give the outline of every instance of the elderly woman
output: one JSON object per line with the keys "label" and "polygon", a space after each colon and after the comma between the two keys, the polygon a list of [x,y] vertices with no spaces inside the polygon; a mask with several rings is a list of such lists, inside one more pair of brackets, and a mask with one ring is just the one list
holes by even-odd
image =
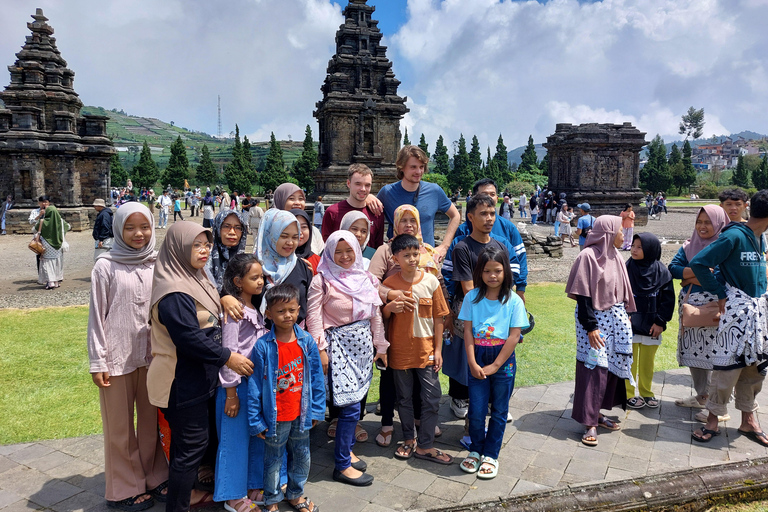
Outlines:
{"label": "elderly woman", "polygon": [[[58,287],[63,279],[63,264],[64,252],[69,249],[65,239],[65,233],[72,227],[62,219],[56,207],[47,201],[42,200],[48,196],[42,196],[40,201],[41,205],[40,220],[35,224],[35,229],[44,248],[44,252],[40,255],[40,264],[38,270],[38,284],[45,284],[46,291]],[[44,202],[47,206],[41,206]]]}
{"label": "elderly woman", "polygon": [[[304,210],[306,199],[304,192],[296,185],[292,183],[284,183],[275,189],[273,200],[273,206],[279,210],[289,211],[293,209],[297,209]],[[312,226],[312,235],[311,252],[317,255],[323,254],[324,246],[323,237],[318,227]]]}
{"label": "elderly woman", "polygon": [[169,465],[169,482],[166,507],[167,512],[188,512],[191,506],[213,505],[212,495],[192,489],[209,442],[209,408],[215,408],[214,394],[218,385],[218,371],[225,365],[240,375],[252,374],[253,363],[247,358],[222,346],[220,320],[222,315],[218,292],[204,271],[213,243],[212,233],[193,222],[180,221],[172,225],[159,252],[154,270],[152,293],[150,303],[152,361],[146,378],[150,403],[161,408],[172,432]]}

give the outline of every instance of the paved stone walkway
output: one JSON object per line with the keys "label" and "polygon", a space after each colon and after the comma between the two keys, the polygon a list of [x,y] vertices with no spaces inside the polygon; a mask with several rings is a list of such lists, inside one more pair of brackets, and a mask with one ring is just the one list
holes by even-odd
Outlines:
{"label": "paved stone walkway", "polygon": [[[312,467],[305,493],[326,512],[378,512],[421,509],[490,500],[552,488],[626,478],[767,456],[768,450],[737,434],[741,414],[731,408],[732,420],[720,426],[722,435],[705,444],[693,442],[689,434],[701,424],[691,418],[697,411],[674,406],[674,399],[691,395],[690,378],[686,369],[656,373],[653,392],[662,399],[661,408],[623,411],[615,408],[610,415],[622,421],[623,430],[616,432],[600,431],[598,448],[589,448],[578,442],[583,429],[570,418],[572,382],[517,389],[510,402],[515,421],[507,426],[500,458],[500,474],[495,480],[483,481],[461,471],[458,464],[467,451],[457,448],[464,422],[453,417],[445,397],[441,407],[442,436],[437,447],[458,458],[452,466],[442,466],[414,458],[405,462],[394,459],[393,455],[400,433],[397,424],[392,446],[386,449],[377,447],[373,438],[378,429],[379,417],[370,412],[363,423],[371,435],[370,441],[356,445],[355,453],[365,460],[375,481],[371,487],[353,488],[332,481],[333,443],[326,437],[324,424],[312,435]],[[0,446],[0,512],[21,512],[33,510],[105,512],[102,436],[85,437]],[[762,425],[768,429],[768,414],[759,414]],[[157,504],[150,512],[162,512],[164,506]],[[768,402],[767,390],[761,398],[763,403]],[[291,510],[284,502],[280,510]]]}

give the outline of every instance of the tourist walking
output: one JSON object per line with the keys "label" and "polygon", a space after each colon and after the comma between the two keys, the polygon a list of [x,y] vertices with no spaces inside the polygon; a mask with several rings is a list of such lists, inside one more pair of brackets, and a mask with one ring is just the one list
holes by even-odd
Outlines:
{"label": "tourist walking", "polygon": [[581,212],[581,216],[577,223],[576,233],[579,237],[579,245],[580,251],[584,249],[587,235],[593,227],[596,220],[596,218],[590,214],[591,210],[590,204],[585,202],[577,205]]}
{"label": "tourist walking", "polygon": [[577,257],[572,267],[566,286],[567,296],[577,302],[575,313],[577,339],[575,385],[573,400],[572,418],[586,427],[580,441],[587,446],[598,446],[597,427],[613,430],[620,430],[619,422],[602,415],[601,409],[609,410],[616,406],[626,407],[626,388],[623,380],[628,379],[634,383],[631,373],[632,357],[632,329],[628,313],[635,311],[635,304],[625,264],[618,250],[623,242],[620,217],[604,215],[597,219],[587,238],[584,248]]}
{"label": "tourist walking", "polygon": [[635,213],[634,213],[632,204],[627,203],[624,209],[620,214],[622,221],[622,226],[624,241],[621,250],[628,251],[630,250],[633,242],[633,237]]}
{"label": "tourist walking", "polygon": [[120,207],[114,217],[114,248],[98,257],[91,274],[91,290],[87,337],[90,371],[94,384],[98,386],[104,437],[106,500],[109,507],[128,512],[133,512],[150,508],[155,501],[166,502],[168,467],[159,437],[157,408],[149,402],[146,380],[150,356],[150,299],[152,288],[152,277],[156,258],[154,220],[148,208],[135,201]]}
{"label": "tourist walking", "polygon": [[528,217],[527,208],[528,200],[527,196],[524,192],[520,195],[518,208],[519,208],[521,218],[525,218]]}
{"label": "tourist walking", "polygon": [[173,198],[172,196],[173,201],[173,205],[174,211],[173,209],[174,217],[174,222],[176,222],[177,218],[177,214],[181,221],[183,221],[184,220],[182,214],[180,201],[180,197],[179,196],[174,194]]}
{"label": "tourist walking", "polygon": [[[718,300],[717,296],[706,291],[701,287],[690,266],[690,261],[702,250],[717,239],[729,221],[725,211],[718,205],[706,205],[698,211],[692,235],[679,250],[668,267],[674,279],[681,279],[678,301],[679,327],[677,345],[677,359],[679,366],[688,366],[691,376],[695,395],[675,400],[675,404],[682,407],[701,409],[695,416],[699,421],[705,422],[709,413],[703,410],[709,397],[713,365],[712,356],[715,350],[718,331],[717,323],[713,322],[708,326],[699,326],[695,327],[683,325],[683,303],[701,308]],[[731,417],[727,414],[720,415],[720,421],[725,421]],[[719,275],[719,269],[715,267],[715,275]]]}
{"label": "tourist walking", "polygon": [[207,190],[205,196],[202,201],[203,207],[203,228],[210,228],[212,224],[212,220],[214,219],[215,205],[214,199],[210,190]]}
{"label": "tourist walking", "polygon": [[164,190],[162,194],[158,199],[159,207],[159,222],[158,229],[166,229],[167,227],[168,217],[171,207],[174,203],[169,194],[167,190]]}
{"label": "tourist walking", "polygon": [[13,206],[13,195],[8,195],[6,199],[1,208],[2,210],[0,216],[0,226],[2,235],[6,235],[6,231],[7,213]]}
{"label": "tourist walking", "polygon": [[571,247],[575,247],[576,245],[573,239],[571,221],[573,218],[573,214],[572,209],[569,208],[567,204],[563,204],[558,214],[557,220],[560,224],[559,230],[561,241],[564,243],[567,236]]}
{"label": "tourist walking", "polygon": [[49,203],[41,213],[42,217],[36,224],[34,229],[39,236],[39,241],[43,244],[44,251],[40,256],[40,262],[38,276],[38,284],[44,284],[46,290],[60,287],[63,277],[64,253],[69,250],[69,246],[64,236],[72,227],[62,219],[56,207]]}
{"label": "tourist walking", "polygon": [[93,226],[92,235],[94,242],[94,262],[98,259],[99,255],[110,250],[112,247],[114,239],[113,234],[113,213],[111,209],[107,207],[104,199],[96,199],[93,204],[95,209],[98,213]]}

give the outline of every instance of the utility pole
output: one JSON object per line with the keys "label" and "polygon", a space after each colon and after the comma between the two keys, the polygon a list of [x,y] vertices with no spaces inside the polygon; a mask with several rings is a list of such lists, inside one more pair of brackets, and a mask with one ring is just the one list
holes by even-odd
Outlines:
{"label": "utility pole", "polygon": [[218,117],[217,138],[221,139],[222,134],[221,115],[221,106],[220,95],[218,95]]}

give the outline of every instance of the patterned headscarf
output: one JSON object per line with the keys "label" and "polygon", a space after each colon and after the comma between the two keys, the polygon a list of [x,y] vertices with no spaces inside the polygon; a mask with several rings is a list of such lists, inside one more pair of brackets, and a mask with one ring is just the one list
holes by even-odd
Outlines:
{"label": "patterned headscarf", "polygon": [[440,273],[434,259],[435,251],[430,245],[423,242],[419,211],[414,205],[402,205],[395,209],[394,215],[393,232],[395,236],[399,235],[397,228],[402,217],[407,213],[411,214],[415,218],[417,225],[415,236],[418,240],[420,244],[420,254],[419,269],[429,272],[436,276]]}
{"label": "patterned headscarf", "polygon": [[[343,229],[332,233],[326,241],[326,248],[318,265],[318,271],[329,284],[345,295],[351,298],[353,302],[353,321],[365,320],[372,317],[376,308],[382,304],[378,291],[379,280],[364,269],[362,253],[356,235]],[[355,252],[355,261],[349,269],[345,269],[334,262],[334,253],[338,243],[343,240],[347,242]]]}
{"label": "patterned headscarf", "polygon": [[[295,252],[286,258],[277,253],[276,245],[283,231],[292,224],[297,227],[297,233],[300,233],[300,224],[294,215],[289,212],[272,208],[264,214],[259,232],[255,253],[262,263],[264,275],[272,279],[272,285],[279,284],[293,271],[298,259]],[[271,286],[267,283],[267,289]]]}
{"label": "patterned headscarf", "polygon": [[[205,267],[206,273],[219,292],[222,290],[224,273],[228,265],[230,258],[245,251],[248,229],[242,213],[232,210],[223,209],[219,212],[212,222],[213,247]],[[221,227],[225,219],[231,216],[235,216],[242,227],[242,234],[239,242],[237,246],[231,247],[224,245],[221,239]]]}

